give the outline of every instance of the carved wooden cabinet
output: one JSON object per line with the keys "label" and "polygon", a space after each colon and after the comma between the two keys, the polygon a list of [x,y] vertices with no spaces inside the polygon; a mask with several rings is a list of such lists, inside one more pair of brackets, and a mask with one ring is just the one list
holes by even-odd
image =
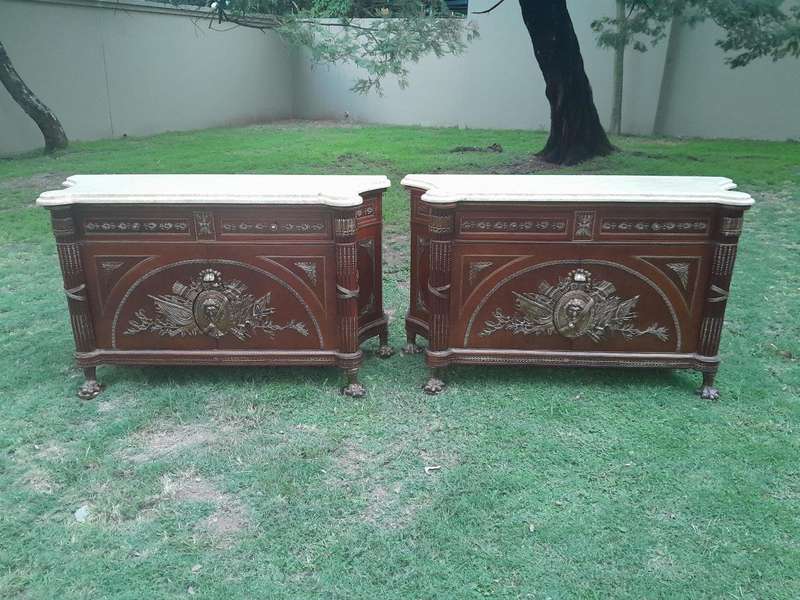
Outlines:
{"label": "carved wooden cabinet", "polygon": [[390,184],[386,177],[227,175],[70,176],[65,189],[43,193],[37,203],[50,209],[79,364],[87,377],[78,395],[93,398],[101,389],[94,375],[98,364],[287,365],[336,365],[344,370],[349,380],[343,392],[354,397],[365,393],[356,376],[362,360],[361,341],[380,335],[382,356],[392,354],[387,341],[387,318],[383,309],[381,279],[381,194]]}
{"label": "carved wooden cabinet", "polygon": [[424,389],[435,394],[444,388],[440,369],[454,363],[488,365],[493,364],[688,368],[703,371],[702,397],[718,398],[713,382],[719,363],[718,348],[744,211],[754,202],[749,195],[735,191],[730,179],[691,177],[408,175],[403,181],[411,196],[411,293],[406,325],[409,352],[416,351],[415,336],[428,338],[427,364],[433,371]]}

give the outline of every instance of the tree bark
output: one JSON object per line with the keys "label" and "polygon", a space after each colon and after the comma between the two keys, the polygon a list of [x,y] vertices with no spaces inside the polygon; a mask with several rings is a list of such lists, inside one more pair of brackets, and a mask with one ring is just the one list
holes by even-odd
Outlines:
{"label": "tree bark", "polygon": [[68,147],[68,139],[61,124],[49,108],[43,103],[37,97],[21,78],[15,69],[1,41],[0,43],[0,80],[13,99],[38,126],[44,138],[46,152],[50,152]]}
{"label": "tree bark", "polygon": [[534,53],[546,82],[546,95],[551,107],[551,124],[549,138],[545,146],[537,155],[547,162],[572,165],[596,156],[609,154],[615,150],[602,127],[594,102],[591,86],[586,75],[578,41],[566,5],[566,0],[519,0],[524,21],[532,42]]}
{"label": "tree bark", "polygon": [[626,47],[625,38],[626,0],[616,0],[616,9],[617,31],[619,37],[614,49],[614,77],[613,82],[614,90],[612,111],[609,130],[613,134],[620,135],[622,130],[622,108],[624,84],[624,56]]}

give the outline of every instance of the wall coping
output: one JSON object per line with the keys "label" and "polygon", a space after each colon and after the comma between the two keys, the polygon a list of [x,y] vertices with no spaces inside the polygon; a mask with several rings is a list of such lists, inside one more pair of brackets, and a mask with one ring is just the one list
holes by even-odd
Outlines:
{"label": "wall coping", "polygon": [[[211,8],[192,5],[173,5],[145,0],[24,0],[28,2],[33,2],[47,4],[75,6],[128,12],[153,13],[196,18],[210,18],[212,14]],[[262,22],[266,29],[272,22],[267,16],[263,18],[253,17],[248,18],[255,23]]]}

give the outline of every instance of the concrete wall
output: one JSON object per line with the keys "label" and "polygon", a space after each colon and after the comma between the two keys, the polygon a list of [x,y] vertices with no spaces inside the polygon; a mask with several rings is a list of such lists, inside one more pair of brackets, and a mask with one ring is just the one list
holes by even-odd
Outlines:
{"label": "concrete wall", "polygon": [[[313,119],[350,117],[365,122],[489,128],[548,129],[549,107],[544,96],[544,86],[516,0],[508,0],[490,14],[471,17],[479,24],[481,35],[461,57],[427,58],[411,68],[410,87],[404,90],[388,79],[382,95],[359,96],[348,91],[359,73],[352,66],[313,66],[306,53],[287,48],[275,35],[244,29],[225,32],[210,31],[198,13],[135,0],[0,0],[0,37],[23,79],[58,114],[71,140],[86,140],[257,122],[292,117]],[[800,61],[789,58],[775,64],[765,59],[733,71],[723,64],[723,53],[713,45],[719,33],[711,23],[694,29],[682,27],[665,105],[664,124],[667,135],[707,137],[800,138]],[[665,63],[666,41],[644,54],[628,51],[622,124],[625,133],[648,134],[652,132]],[[601,118],[609,120],[612,94],[612,52],[597,48],[590,24],[593,19],[614,12],[614,0],[568,1]],[[34,124],[0,87],[0,155],[42,147],[41,136]],[[471,11],[487,8],[495,0],[471,0]]]}
{"label": "concrete wall", "polygon": [[[95,7],[86,2],[0,0],[0,37],[19,74],[60,119],[70,140],[87,140],[247,123],[293,116],[292,52],[274,35],[244,29],[226,32],[209,31],[206,24],[167,8],[127,5],[125,9],[109,9],[110,2],[97,2]],[[0,155],[40,148],[43,140],[37,128],[0,85]]]}
{"label": "concrete wall", "polygon": [[[386,81],[384,96],[357,96],[348,91],[358,71],[350,66],[313,66],[306,53],[299,53],[295,70],[295,116],[302,118],[340,118],[347,112],[356,120],[391,123],[491,128],[548,129],[550,109],[544,96],[544,86],[516,0],[508,0],[490,14],[470,17],[479,25],[481,36],[463,56],[424,60],[412,68],[409,88],[401,91],[394,81]],[[800,61],[789,58],[777,63],[762,59],[743,69],[732,70],[723,63],[724,54],[714,45],[719,31],[710,23],[694,28],[681,28],[673,74],[674,82],[665,97],[665,131],[666,135],[706,137],[745,137],[769,139],[800,138]],[[629,50],[626,55],[623,129],[626,133],[647,135],[652,133],[668,44],[664,41],[644,54]],[[589,24],[599,16],[614,14],[614,0],[572,0],[568,3],[601,119],[607,124],[611,110],[613,73],[612,51],[598,48]],[[482,10],[494,4],[494,0],[470,0],[470,11]]]}
{"label": "concrete wall", "polygon": [[790,57],[774,63],[769,59],[760,59],[743,68],[731,69],[723,64],[725,54],[713,44],[720,36],[719,28],[707,22],[694,29],[683,27],[680,31],[673,80],[665,113],[665,129],[668,134],[676,136],[709,137],[728,137],[783,140],[800,138],[800,60]]}

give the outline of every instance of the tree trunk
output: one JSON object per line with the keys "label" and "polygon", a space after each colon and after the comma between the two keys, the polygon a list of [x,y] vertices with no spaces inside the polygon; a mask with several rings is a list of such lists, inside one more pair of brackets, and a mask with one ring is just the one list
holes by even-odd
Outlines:
{"label": "tree trunk", "polygon": [[0,43],[0,80],[16,103],[30,116],[40,129],[44,138],[46,152],[50,152],[67,147],[68,139],[61,124],[47,106],[43,104],[21,78],[15,69],[1,41]]}
{"label": "tree trunk", "polygon": [[546,93],[551,109],[551,124],[549,138],[544,148],[537,155],[545,161],[560,164],[575,164],[599,155],[606,155],[616,150],[611,144],[600,122],[589,81],[586,75],[578,41],[566,5],[566,0],[519,0],[524,22],[531,38],[535,56],[540,67],[546,83]]}
{"label": "tree trunk", "polygon": [[618,39],[614,49],[614,77],[613,82],[614,90],[612,111],[609,131],[613,134],[620,135],[622,130],[622,108],[624,84],[624,57],[626,45],[625,38],[626,0],[616,0],[616,15]]}

